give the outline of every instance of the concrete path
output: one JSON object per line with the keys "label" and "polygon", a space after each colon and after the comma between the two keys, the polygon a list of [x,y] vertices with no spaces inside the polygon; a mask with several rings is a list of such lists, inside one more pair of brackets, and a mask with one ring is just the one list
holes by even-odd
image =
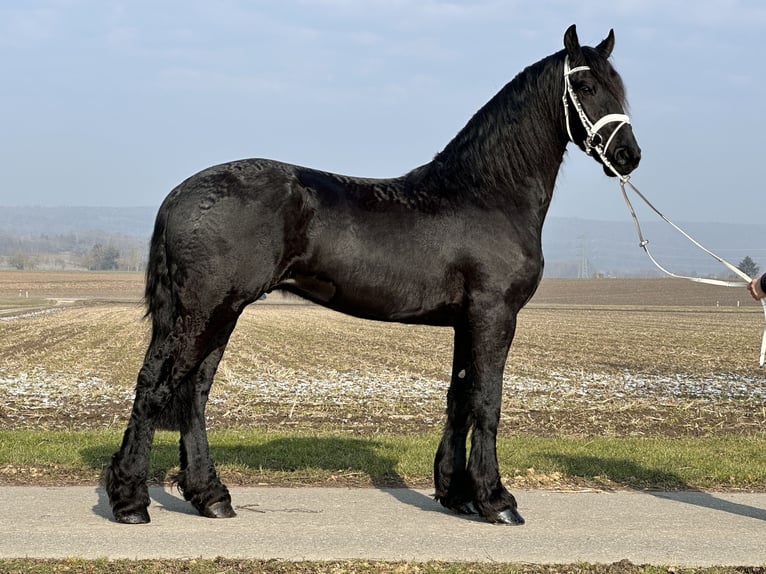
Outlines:
{"label": "concrete path", "polygon": [[152,488],[151,524],[135,526],[113,523],[104,490],[93,487],[0,487],[3,510],[0,516],[0,557],[65,558],[208,558],[212,557],[305,560],[416,560],[570,563],[580,561],[604,564],[626,559],[634,563],[685,566],[731,565],[766,566],[766,494],[594,492],[565,493],[544,491],[515,491],[526,525],[517,527],[497,526],[446,512],[423,491],[401,489],[235,488],[231,491],[238,518],[217,521],[200,517],[174,491]]}

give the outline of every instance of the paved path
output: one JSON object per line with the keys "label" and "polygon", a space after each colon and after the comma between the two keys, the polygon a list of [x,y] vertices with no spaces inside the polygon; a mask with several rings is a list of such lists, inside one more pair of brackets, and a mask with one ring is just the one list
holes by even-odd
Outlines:
{"label": "paved path", "polygon": [[113,523],[104,491],[94,487],[8,487],[0,489],[3,510],[0,514],[0,557],[163,558],[212,557],[307,560],[341,560],[345,559],[479,561],[549,563],[595,562],[604,564],[626,559],[632,562],[684,566],[729,565],[766,566],[766,494],[726,494],[695,492],[665,493],[564,493],[544,491],[516,491],[521,511],[528,524],[519,527],[497,526],[447,513],[423,491],[401,489],[233,488],[232,493],[237,519],[213,520],[200,517],[176,493],[160,488],[152,488],[152,524],[135,526]]}

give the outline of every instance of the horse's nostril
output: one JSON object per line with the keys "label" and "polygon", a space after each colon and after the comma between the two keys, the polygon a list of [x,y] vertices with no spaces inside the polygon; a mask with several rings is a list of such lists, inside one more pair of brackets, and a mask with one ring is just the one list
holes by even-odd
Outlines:
{"label": "horse's nostril", "polygon": [[633,150],[628,147],[624,146],[616,149],[615,151],[614,158],[616,163],[621,166],[633,166],[637,165],[641,157],[640,150]]}
{"label": "horse's nostril", "polygon": [[619,147],[615,152],[615,160],[618,164],[622,166],[627,163],[629,158],[629,154],[628,150],[624,147]]}

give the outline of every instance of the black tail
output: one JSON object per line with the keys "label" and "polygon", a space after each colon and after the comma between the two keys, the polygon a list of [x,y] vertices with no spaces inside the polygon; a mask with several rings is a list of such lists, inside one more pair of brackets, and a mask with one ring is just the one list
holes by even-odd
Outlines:
{"label": "black tail", "polygon": [[[149,256],[146,273],[146,282],[144,298],[147,310],[145,317],[152,317],[152,339],[147,351],[147,359],[160,344],[170,335],[175,323],[175,306],[174,293],[168,263],[166,239],[167,211],[163,205],[158,212],[150,245]],[[184,407],[188,402],[187,392],[182,386],[173,390],[172,396],[156,420],[157,427],[172,430],[179,430],[180,417],[184,415]],[[174,357],[170,356],[166,358],[160,377],[169,378],[173,367]]]}
{"label": "black tail", "polygon": [[156,218],[154,230],[152,235],[146,272],[146,281],[144,299],[147,310],[145,316],[152,318],[152,344],[167,337],[170,333],[174,324],[174,299],[167,257],[166,239],[167,212],[164,205],[160,209]]}

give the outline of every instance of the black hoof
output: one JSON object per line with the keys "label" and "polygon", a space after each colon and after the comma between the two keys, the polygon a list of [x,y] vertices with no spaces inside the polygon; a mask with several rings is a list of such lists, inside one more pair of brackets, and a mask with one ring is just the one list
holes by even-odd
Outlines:
{"label": "black hoof", "polygon": [[522,525],[526,522],[514,507],[503,511],[490,518],[490,521],[497,524],[512,525]]}
{"label": "black hoof", "polygon": [[134,512],[115,513],[114,518],[118,523],[127,524],[145,524],[150,523],[150,517],[148,511],[144,509],[133,511]]}
{"label": "black hoof", "polygon": [[209,518],[231,518],[236,516],[236,513],[228,501],[222,501],[211,504],[202,511],[202,515]]}

